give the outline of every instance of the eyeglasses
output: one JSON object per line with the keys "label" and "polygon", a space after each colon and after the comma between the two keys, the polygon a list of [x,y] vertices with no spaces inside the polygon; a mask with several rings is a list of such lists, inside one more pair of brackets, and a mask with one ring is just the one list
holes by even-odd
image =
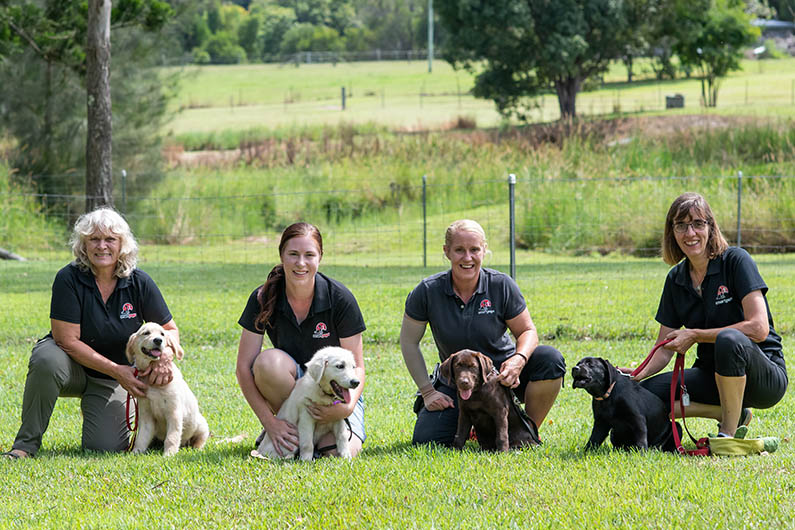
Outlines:
{"label": "eyeglasses", "polygon": [[705,229],[709,224],[707,220],[696,219],[689,223],[683,222],[677,222],[673,224],[673,228],[676,233],[682,234],[687,232],[688,227],[692,227],[694,231],[701,231]]}

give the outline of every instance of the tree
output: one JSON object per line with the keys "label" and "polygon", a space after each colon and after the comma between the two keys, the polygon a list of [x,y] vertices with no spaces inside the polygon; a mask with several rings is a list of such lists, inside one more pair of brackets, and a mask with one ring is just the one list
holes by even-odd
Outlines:
{"label": "tree", "polygon": [[702,103],[709,107],[715,107],[717,103],[717,95],[721,79],[730,72],[740,68],[739,62],[743,55],[743,48],[752,44],[759,35],[759,29],[751,25],[751,16],[744,12],[744,3],[736,0],[694,0],[681,0],[677,0],[678,19],[680,23],[674,49],[683,64],[695,68],[701,77]]}
{"label": "tree", "polygon": [[447,32],[447,41],[443,51],[446,59],[457,67],[462,66],[473,72],[484,66],[475,81],[474,94],[479,97],[493,99],[502,114],[511,114],[526,120],[526,113],[533,104],[527,101],[552,87],[557,95],[562,119],[576,117],[576,96],[585,80],[605,72],[611,59],[620,57],[624,50],[628,26],[624,2],[612,0],[509,0],[498,2],[479,0],[435,0],[434,7],[440,21]]}
{"label": "tree", "polygon": [[[0,3],[0,53],[5,60],[0,71],[0,78],[14,79],[13,85],[1,83],[4,100],[16,100],[19,104],[0,113],[3,122],[20,142],[20,164],[32,171],[50,173],[64,167],[75,167],[74,160],[56,160],[56,151],[66,149],[78,136],[82,119],[62,95],[83,89],[87,104],[88,132],[85,151],[87,207],[91,207],[90,198],[95,196],[106,202],[112,190],[107,189],[111,164],[110,133],[110,100],[98,92],[97,86],[107,83],[104,74],[109,75],[109,64],[102,66],[102,62],[108,60],[109,55],[87,58],[95,49],[97,44],[88,44],[87,37],[89,6],[85,3],[49,0],[41,2]],[[110,28],[130,30],[138,27],[153,31],[163,26],[173,12],[168,3],[157,0],[118,0],[111,9],[110,3],[96,3],[92,0],[92,7],[102,7],[104,15],[110,19],[102,32],[110,35]],[[107,70],[96,79],[88,77],[89,63],[96,59],[99,71]],[[100,153],[91,153],[88,147],[98,140],[105,142]],[[52,182],[45,178],[38,182],[42,191],[51,193]],[[98,119],[104,120],[100,131],[93,129]],[[73,86],[75,75],[86,88]],[[54,142],[56,132],[62,136],[63,144]],[[21,84],[13,72],[24,72]],[[58,114],[64,119],[64,124],[54,119]],[[66,102],[65,109],[56,104],[60,101]],[[24,114],[33,119],[25,121]]]}
{"label": "tree", "polygon": [[110,80],[110,33],[111,5],[110,0],[89,0],[88,5],[86,41],[86,81],[87,103],[86,177],[86,211],[91,211],[99,206],[113,205],[112,191],[113,187],[112,172],[112,118]]}

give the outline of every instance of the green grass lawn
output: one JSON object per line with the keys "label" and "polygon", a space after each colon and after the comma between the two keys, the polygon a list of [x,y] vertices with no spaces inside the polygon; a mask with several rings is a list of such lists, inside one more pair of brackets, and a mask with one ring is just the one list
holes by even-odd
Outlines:
{"label": "green grass lawn", "polygon": [[[479,126],[496,126],[502,121],[491,101],[476,99],[469,95],[474,77],[466,71],[456,71],[446,62],[438,60],[429,75],[426,61],[363,62],[331,64],[286,65],[266,64],[190,67],[181,85],[173,109],[183,109],[167,129],[175,134],[256,128],[277,129],[311,125],[336,125],[340,123],[378,123],[394,129],[415,130],[444,127],[461,116],[473,118]],[[733,73],[722,82],[718,97],[718,108],[705,110],[725,114],[757,114],[765,116],[792,116],[795,96],[795,58],[764,61],[743,61],[743,70]],[[700,106],[701,81],[692,79],[657,82],[642,67],[636,71],[636,82],[627,85],[625,69],[616,63],[604,77],[604,83],[598,90],[580,93],[577,100],[578,114],[585,115],[637,112],[664,111],[665,96],[677,94],[685,95],[685,109],[665,112],[706,112]],[[557,98],[551,93],[539,98],[540,108],[532,113],[532,121],[553,121],[559,118]],[[341,109],[341,87],[347,88],[346,111]]]}
{"label": "green grass lawn", "polygon": [[[275,257],[272,247],[235,244],[200,247],[142,247],[142,267],[158,281],[179,326],[186,355],[180,366],[210,425],[212,437],[203,451],[184,450],[168,461],[156,452],[141,456],[83,454],[80,450],[80,413],[77,399],[59,401],[39,456],[31,461],[2,461],[0,528],[130,527],[395,528],[752,528],[794,527],[795,460],[789,439],[795,426],[795,405],[791,392],[773,409],[756,412],[750,435],[773,435],[785,440],[777,454],[740,458],[687,458],[653,451],[645,454],[612,452],[606,447],[595,454],[581,454],[592,424],[589,396],[567,382],[541,431],[544,446],[505,454],[484,454],[472,446],[463,451],[411,446],[413,386],[399,353],[398,334],[406,293],[423,277],[445,266],[436,253],[428,268],[379,256],[339,252],[335,234],[327,234],[323,271],[347,284],[359,300],[368,328],[365,335],[367,441],[362,455],[350,462],[328,459],[310,463],[262,462],[247,457],[259,427],[236,385],[234,368],[239,328],[236,323],[250,291],[262,282]],[[544,341],[562,350],[569,368],[585,355],[601,356],[623,366],[643,360],[657,331],[653,318],[667,267],[658,259],[607,257],[563,257],[521,252],[518,262],[518,280]],[[0,263],[0,449],[8,450],[18,427],[26,364],[33,342],[47,331],[50,287],[55,272],[69,260],[65,253],[52,253],[28,263]],[[794,332],[789,310],[795,301],[795,260],[788,254],[755,257],[770,288],[769,301],[788,355]],[[715,429],[715,422],[695,419],[687,423],[696,436]],[[505,250],[496,247],[491,266],[507,271]],[[430,365],[436,355],[428,332],[422,346]]]}

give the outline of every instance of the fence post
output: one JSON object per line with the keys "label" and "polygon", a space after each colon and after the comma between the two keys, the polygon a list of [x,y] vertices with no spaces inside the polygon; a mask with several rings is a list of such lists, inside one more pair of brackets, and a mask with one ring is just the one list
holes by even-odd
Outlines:
{"label": "fence post", "polygon": [[125,169],[122,169],[121,174],[122,180],[121,178],[122,190],[122,213],[126,213],[126,181],[127,173]]}
{"label": "fence post", "polygon": [[344,111],[346,108],[346,91],[345,86],[341,86],[341,94],[342,110]]}
{"label": "fence post", "polygon": [[423,220],[423,267],[426,268],[427,266],[427,221],[426,198],[427,175],[422,175],[422,198]]}
{"label": "fence post", "polygon": [[508,178],[509,186],[509,199],[510,233],[510,275],[515,281],[516,277],[515,248],[515,190],[516,178],[515,174],[511,173]]}
{"label": "fence post", "polygon": [[737,180],[738,184],[737,193],[737,247],[741,247],[741,213],[742,191],[742,171],[738,171]]}

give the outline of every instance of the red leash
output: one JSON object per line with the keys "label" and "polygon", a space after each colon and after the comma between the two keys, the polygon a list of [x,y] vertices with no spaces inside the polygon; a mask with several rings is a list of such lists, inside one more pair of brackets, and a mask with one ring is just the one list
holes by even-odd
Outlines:
{"label": "red leash", "polygon": [[[132,450],[137,433],[139,416],[138,413],[138,401],[128,392],[126,403],[126,424],[128,429],[132,434],[129,445],[128,451]],[[131,420],[130,411],[131,407],[130,406],[131,400],[134,405],[134,414],[135,412],[134,425]],[[137,367],[134,371],[134,377],[138,376]]]}
{"label": "red leash", "polygon": [[[685,355],[677,352],[670,388],[670,406],[673,435],[676,448],[679,453],[685,455],[697,456],[701,455],[706,456],[710,454],[708,443],[708,438],[695,439],[687,428],[685,418],[685,411],[686,401],[689,405],[689,398],[685,384],[684,375],[684,363]],[[680,396],[680,415],[682,419],[685,430],[692,440],[696,445],[696,449],[692,450],[688,450],[683,447],[675,419],[675,397],[677,384],[680,384],[681,391]],[[634,377],[646,367],[658,349],[666,344],[670,343],[673,339],[669,339],[657,343],[643,362],[630,375]]]}

